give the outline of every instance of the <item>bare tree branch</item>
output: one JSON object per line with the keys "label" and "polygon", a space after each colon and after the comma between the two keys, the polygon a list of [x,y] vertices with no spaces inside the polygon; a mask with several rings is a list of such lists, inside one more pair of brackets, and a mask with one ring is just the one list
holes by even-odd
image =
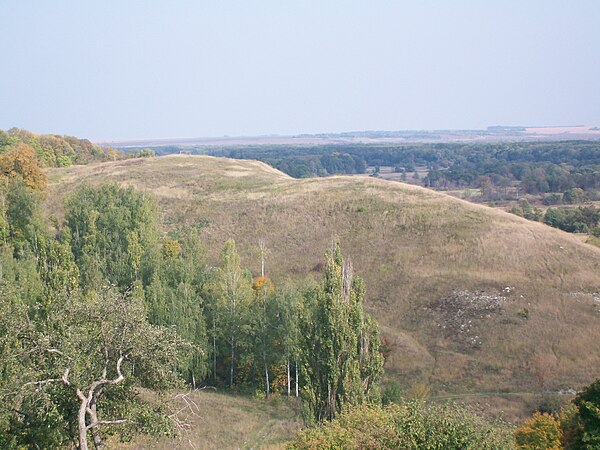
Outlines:
{"label": "bare tree branch", "polygon": [[127,423],[131,423],[133,422],[129,419],[118,419],[114,420],[99,420],[86,426],[86,430],[89,430],[96,427],[100,425],[110,425]]}

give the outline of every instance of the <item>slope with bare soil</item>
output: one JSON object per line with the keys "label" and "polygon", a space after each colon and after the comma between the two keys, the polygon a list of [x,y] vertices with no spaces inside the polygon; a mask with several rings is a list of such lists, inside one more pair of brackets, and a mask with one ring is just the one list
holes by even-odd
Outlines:
{"label": "slope with bare soil", "polygon": [[363,276],[367,285],[367,307],[375,315],[394,350],[387,366],[387,373],[407,385],[419,382],[430,383],[438,394],[464,392],[531,391],[581,386],[600,374],[600,313],[597,300],[600,292],[600,249],[585,244],[569,234],[492,209],[418,187],[364,177],[341,177],[295,180],[261,163],[199,156],[170,156],[50,170],[51,191],[47,201],[48,209],[60,217],[62,198],[83,183],[115,182],[151,192],[159,202],[164,231],[181,226],[198,226],[211,257],[215,259],[228,236],[236,239],[245,265],[258,273],[257,240],[264,238],[269,248],[267,269],[276,282],[286,276],[317,275],[322,254],[334,234],[340,235],[344,252],[352,259],[356,273]]}

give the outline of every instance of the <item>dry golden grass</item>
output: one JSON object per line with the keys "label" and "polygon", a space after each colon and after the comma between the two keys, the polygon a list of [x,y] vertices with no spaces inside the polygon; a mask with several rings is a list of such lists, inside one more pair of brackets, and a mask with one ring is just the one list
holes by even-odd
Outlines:
{"label": "dry golden grass", "polygon": [[[139,437],[131,444],[118,443],[115,439],[109,443],[109,447],[121,450],[140,450],[145,449],[168,450],[190,449],[194,450],[215,449],[281,449],[285,447],[285,443],[293,439],[301,425],[298,403],[293,399],[278,397],[269,401],[206,391],[196,391],[188,393],[190,405],[192,400],[196,406],[191,406],[195,414],[189,414],[189,409],[179,414],[191,428],[183,433],[176,439]],[[186,405],[182,401],[178,401],[182,408]]]}
{"label": "dry golden grass", "polygon": [[[355,270],[367,283],[367,307],[380,323],[385,335],[397,346],[387,365],[387,374],[408,386],[419,381],[432,385],[435,394],[466,392],[519,391],[580,387],[600,375],[600,306],[593,294],[600,292],[600,249],[585,243],[575,236],[509,214],[415,186],[364,177],[337,177],[295,180],[259,162],[219,159],[203,156],[172,156],[49,170],[50,192],[47,202],[48,210],[60,216],[62,198],[83,183],[115,182],[151,192],[159,203],[164,230],[204,223],[202,238],[214,262],[226,238],[235,237],[244,263],[256,274],[260,268],[256,249],[259,238],[264,238],[270,251],[266,269],[276,282],[289,275],[303,277],[316,267],[334,234],[340,236],[344,253],[352,259]],[[500,308],[470,317],[469,333],[450,332],[449,322],[462,313],[461,305],[451,310],[436,309],[431,306],[454,291],[477,292],[504,297]],[[534,368],[536,359],[547,361],[545,369]],[[527,308],[528,318],[521,317]]]}

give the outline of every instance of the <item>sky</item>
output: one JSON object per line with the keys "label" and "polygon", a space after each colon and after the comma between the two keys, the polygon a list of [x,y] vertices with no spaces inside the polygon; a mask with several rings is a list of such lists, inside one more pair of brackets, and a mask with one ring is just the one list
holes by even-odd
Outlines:
{"label": "sky", "polygon": [[143,138],[239,136],[375,130],[479,129],[492,125],[556,126],[600,124],[600,0],[422,0],[404,1],[362,0],[183,1],[85,0],[0,0],[0,129],[18,127],[41,133],[67,134],[97,140]]}

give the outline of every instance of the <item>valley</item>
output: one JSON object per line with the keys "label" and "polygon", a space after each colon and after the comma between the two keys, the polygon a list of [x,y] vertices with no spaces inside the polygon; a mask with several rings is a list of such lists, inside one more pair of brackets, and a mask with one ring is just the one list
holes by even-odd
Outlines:
{"label": "valley", "polygon": [[259,274],[258,240],[264,238],[268,251],[265,268],[277,285],[287,275],[320,277],[322,250],[335,234],[339,237],[344,251],[367,284],[366,308],[378,321],[392,353],[386,365],[386,379],[398,381],[406,391],[418,383],[431,386],[433,396],[483,394],[490,396],[518,392],[527,394],[516,398],[507,395],[505,408],[520,417],[532,396],[581,386],[592,381],[600,364],[600,351],[595,343],[600,339],[600,249],[581,242],[576,236],[490,208],[470,203],[420,187],[371,178],[339,176],[296,180],[262,163],[254,161],[181,155],[155,158],[145,158],[49,170],[49,194],[46,198],[46,212],[61,217],[62,201],[80,185],[112,182],[151,194],[159,204],[162,230],[166,234],[187,227],[197,227],[213,263],[226,238],[235,238],[244,265]]}

